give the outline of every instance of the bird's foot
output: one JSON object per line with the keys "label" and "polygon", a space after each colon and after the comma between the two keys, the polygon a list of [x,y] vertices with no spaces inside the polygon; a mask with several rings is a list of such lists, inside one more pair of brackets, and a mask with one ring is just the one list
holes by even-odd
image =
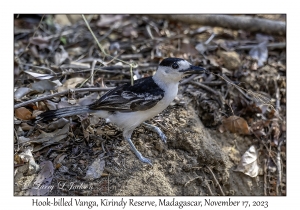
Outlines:
{"label": "bird's foot", "polygon": [[138,156],[136,153],[136,157],[137,156],[139,160],[152,166],[152,164],[150,160],[149,159],[142,156],[140,152]]}
{"label": "bird's foot", "polygon": [[151,161],[147,158],[144,157],[136,148],[132,142],[130,138],[125,138],[126,140],[129,144],[131,148],[131,149],[135,154],[140,161],[148,164],[152,166],[152,165]]}
{"label": "bird's foot", "polygon": [[149,123],[142,123],[146,126],[145,127],[154,132],[158,134],[163,142],[166,143],[167,141],[166,142],[167,138],[166,136],[161,130],[161,129],[156,126],[148,124]]}

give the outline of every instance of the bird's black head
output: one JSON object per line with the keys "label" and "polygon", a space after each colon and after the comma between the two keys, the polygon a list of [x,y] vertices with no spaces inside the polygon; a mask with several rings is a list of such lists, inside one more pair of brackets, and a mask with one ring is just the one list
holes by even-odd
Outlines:
{"label": "bird's black head", "polygon": [[185,60],[180,58],[165,58],[167,59],[162,60],[159,65],[155,77],[156,77],[158,81],[160,78],[164,78],[165,81],[173,82],[177,82],[185,76],[185,75],[190,74],[200,74],[205,73],[205,69],[203,67],[193,66],[192,64]]}
{"label": "bird's black head", "polygon": [[158,65],[162,66],[171,67],[175,67],[174,69],[176,69],[177,66],[178,69],[177,65],[178,67],[178,62],[181,61],[185,61],[184,59],[178,58],[167,58],[163,60],[162,60],[160,64]]}
{"label": "bird's black head", "polygon": [[161,62],[159,65],[161,67],[170,68],[169,73],[171,69],[173,70],[177,70],[178,72],[182,72],[185,74],[205,73],[205,68],[191,65],[189,62],[181,58],[167,58],[162,61]]}

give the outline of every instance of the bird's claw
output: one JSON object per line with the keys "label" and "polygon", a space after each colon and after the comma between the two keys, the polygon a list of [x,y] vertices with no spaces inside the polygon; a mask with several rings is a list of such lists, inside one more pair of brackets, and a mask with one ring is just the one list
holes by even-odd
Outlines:
{"label": "bird's claw", "polygon": [[147,158],[146,158],[141,155],[137,157],[139,158],[138,159],[144,163],[146,163],[152,166],[152,165],[151,161]]}
{"label": "bird's claw", "polygon": [[161,139],[164,143],[167,143],[167,139],[166,135],[162,132],[160,133],[159,134],[159,135]]}

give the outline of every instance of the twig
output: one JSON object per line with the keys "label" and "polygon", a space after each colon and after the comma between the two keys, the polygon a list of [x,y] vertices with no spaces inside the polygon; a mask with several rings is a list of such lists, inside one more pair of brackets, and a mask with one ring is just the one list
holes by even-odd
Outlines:
{"label": "twig", "polygon": [[201,84],[207,85],[214,86],[226,84],[224,81],[214,81],[206,82],[204,81],[200,83],[203,83]]}
{"label": "twig", "polygon": [[213,39],[215,37],[215,33],[212,33],[210,37],[208,39],[204,44],[204,45],[208,45]]}
{"label": "twig", "polygon": [[277,167],[278,167],[276,162],[274,158],[273,159],[271,152],[273,151],[269,149],[266,144],[262,141],[262,143],[265,147],[268,152],[269,156],[272,160],[273,162],[276,166]]}
{"label": "twig", "polygon": [[188,186],[187,185],[195,180],[201,178],[199,179],[203,178],[201,176],[197,176],[197,177],[191,179],[185,183],[184,187]]}
{"label": "twig", "polygon": [[[29,104],[44,100],[50,99],[57,96],[68,94],[70,90],[67,90],[59,93],[57,93],[50,95],[46,95],[48,96],[41,97],[17,104],[14,107],[14,109],[21,108],[19,107],[25,106]],[[77,92],[83,92],[88,91],[92,92],[103,91],[107,91],[112,89],[115,87],[111,87],[107,88],[84,88],[72,89],[72,91]]]}
{"label": "twig", "polygon": [[41,69],[44,70],[49,71],[55,75],[56,75],[58,74],[51,69],[46,67],[36,66],[31,64],[27,64],[20,62],[18,62],[19,65],[23,65],[28,66],[35,68]]}
{"label": "twig", "polygon": [[244,16],[219,15],[161,15],[155,14],[153,15],[148,15],[151,17],[163,19],[167,19],[190,24],[195,24],[213,26],[218,26],[231,29],[240,30],[240,29],[252,32],[260,32],[268,34],[279,35],[286,35],[286,23],[282,21],[277,21],[260,18],[256,18]]}
{"label": "twig", "polygon": [[268,158],[264,159],[264,195],[267,196],[267,169],[268,159],[266,159]]}
{"label": "twig", "polygon": [[130,60],[131,59],[135,59],[133,60],[137,59],[141,59],[143,56],[142,54],[127,54],[125,55],[121,55],[121,59]]}
{"label": "twig", "polygon": [[204,178],[204,182],[206,185],[211,196],[214,196],[213,192],[212,192],[207,180],[205,175],[202,169],[202,173]]}
{"label": "twig", "polygon": [[94,72],[95,66],[97,62],[97,60],[94,60],[92,64],[91,73],[91,86],[94,86]]}
{"label": "twig", "polygon": [[215,95],[221,95],[219,93],[207,86],[203,84],[198,82],[191,81],[188,83],[194,84],[192,85],[196,85],[206,90],[207,91],[208,91]]}
{"label": "twig", "polygon": [[[120,74],[128,76],[131,76],[129,75],[131,74],[120,71],[116,71],[118,72],[114,71],[107,70],[100,68],[95,68],[94,71],[95,69],[95,73],[101,72],[100,73],[116,74]],[[76,73],[80,73],[91,72],[91,69],[83,69],[85,70],[81,70],[69,72],[69,71],[62,73],[58,73],[58,75],[62,74],[66,75],[70,75]]]}
{"label": "twig", "polygon": [[223,95],[222,97],[221,93],[217,92],[211,88],[201,83],[197,82],[190,81],[189,83],[194,84],[192,85],[196,85],[206,90],[219,97],[219,98],[218,102],[221,108],[223,109],[224,107],[224,100],[225,102]]}
{"label": "twig", "polygon": [[277,83],[276,79],[275,81],[274,79],[274,83],[276,91],[276,111],[278,112],[280,109],[280,96],[279,89]]}
{"label": "twig", "polygon": [[181,83],[180,81],[180,85],[186,84],[187,83],[194,79],[194,78],[198,75],[194,74],[192,75],[186,79],[184,79]]}
{"label": "twig", "polygon": [[[270,50],[279,49],[284,49],[286,48],[286,44],[285,42],[282,42],[278,43],[271,43],[267,44],[267,48]],[[257,44],[255,45],[248,45],[240,46],[233,48],[236,50],[250,50],[254,47],[258,45]]]}
{"label": "twig", "polygon": [[214,179],[217,184],[217,186],[218,186],[220,190],[222,195],[225,196],[225,195],[220,185],[213,172],[208,166],[206,166],[209,170],[213,176]]}
{"label": "twig", "polygon": [[108,174],[107,188],[107,195],[109,192],[109,188],[110,190],[109,183],[110,183],[109,180],[110,174]]}
{"label": "twig", "polygon": [[120,25],[120,23],[119,22],[115,22],[105,34],[101,37],[100,37],[98,41],[100,42],[106,38],[106,37],[110,35],[108,34],[112,34],[111,33],[114,29],[119,27]]}
{"label": "twig", "polygon": [[281,160],[280,156],[281,152],[281,146],[283,142],[283,140],[281,140],[278,145],[277,150],[277,166],[278,176],[276,186],[276,194],[279,195],[279,187],[281,184],[282,175],[281,164]]}

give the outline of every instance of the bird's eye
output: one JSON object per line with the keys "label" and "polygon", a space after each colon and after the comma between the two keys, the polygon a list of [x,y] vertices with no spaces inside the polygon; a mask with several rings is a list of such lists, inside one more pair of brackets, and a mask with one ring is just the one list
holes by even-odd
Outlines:
{"label": "bird's eye", "polygon": [[177,63],[173,63],[172,66],[173,69],[175,69],[179,68],[179,65]]}

